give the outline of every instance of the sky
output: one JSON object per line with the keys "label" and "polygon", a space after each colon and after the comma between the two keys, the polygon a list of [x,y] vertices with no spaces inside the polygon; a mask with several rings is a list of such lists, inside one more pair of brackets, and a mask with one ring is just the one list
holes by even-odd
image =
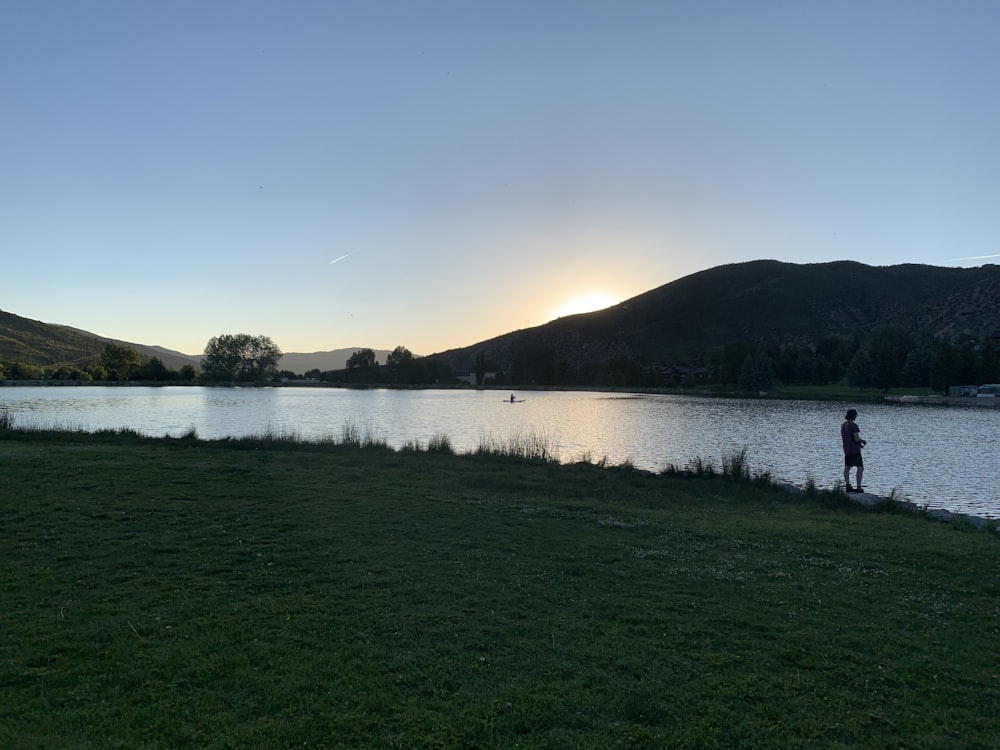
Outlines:
{"label": "sky", "polygon": [[471,344],[591,307],[604,307],[718,265],[768,258],[797,263],[854,260],[873,265],[912,263],[959,267],[1000,261],[1000,3],[967,1],[582,0],[420,1],[94,0],[0,1],[0,310],[124,340],[197,355],[211,337],[235,332],[268,335],[285,353],[404,346],[420,356]]}

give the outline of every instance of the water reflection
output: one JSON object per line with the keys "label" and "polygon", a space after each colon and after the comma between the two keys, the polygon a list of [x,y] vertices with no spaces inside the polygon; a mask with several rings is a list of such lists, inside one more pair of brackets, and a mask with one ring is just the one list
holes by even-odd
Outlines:
{"label": "water reflection", "polygon": [[[6,405],[19,424],[89,430],[129,427],[151,435],[181,435],[194,429],[203,439],[276,433],[311,439],[338,438],[347,426],[397,447],[416,440],[423,444],[438,436],[447,436],[458,451],[471,451],[486,441],[514,442],[526,436],[539,436],[561,461],[605,460],[655,471],[699,459],[720,465],[723,459],[746,447],[752,468],[800,485],[810,480],[825,488],[843,477],[839,430],[846,406],[835,402],[739,400],[578,392],[525,392],[523,403],[509,403],[509,394],[496,391],[421,390],[410,391],[307,388],[265,389],[102,387],[0,388],[0,405]],[[878,404],[859,406],[858,423],[867,442],[865,484],[870,491],[886,496],[895,489],[914,503],[1000,517],[1000,494],[995,477],[1000,409],[938,408]]]}

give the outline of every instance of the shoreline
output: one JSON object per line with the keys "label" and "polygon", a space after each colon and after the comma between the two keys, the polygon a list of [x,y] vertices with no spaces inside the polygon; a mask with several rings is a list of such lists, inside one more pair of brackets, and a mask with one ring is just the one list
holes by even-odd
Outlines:
{"label": "shoreline", "polygon": [[[983,517],[976,515],[951,511],[944,508],[932,508],[894,497],[885,497],[866,492],[858,493],[849,493],[836,488],[827,492],[840,492],[851,502],[870,509],[875,509],[881,506],[890,511],[904,511],[915,516],[923,516],[930,520],[946,523],[970,526],[980,531],[992,531],[1000,535],[1000,524],[997,519],[990,516]],[[788,482],[775,482],[775,486],[795,495],[807,495],[809,490]]]}
{"label": "shoreline", "polygon": [[914,405],[921,406],[952,406],[986,408],[1000,408],[1000,398],[986,398],[963,396],[947,396],[932,394],[889,394],[878,392],[845,393],[841,391],[827,393],[811,391],[807,393],[781,392],[746,393],[733,391],[714,391],[701,388],[659,388],[606,385],[572,385],[554,386],[524,385],[410,384],[372,383],[341,383],[289,380],[261,385],[253,382],[215,383],[176,380],[160,381],[98,381],[34,379],[30,380],[0,380],[0,388],[37,387],[108,387],[113,388],[146,387],[263,388],[313,388],[355,390],[470,390],[541,392],[586,392],[649,395],[667,395],[726,399],[827,401],[849,403]]}

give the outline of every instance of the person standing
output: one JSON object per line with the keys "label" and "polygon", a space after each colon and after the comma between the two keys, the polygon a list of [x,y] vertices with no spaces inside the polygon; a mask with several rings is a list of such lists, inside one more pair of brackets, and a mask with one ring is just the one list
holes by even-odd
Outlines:
{"label": "person standing", "polygon": [[[861,439],[859,426],[855,422],[857,411],[853,408],[846,411],[845,420],[841,426],[841,435],[844,453],[844,469],[843,473],[846,492],[851,493],[863,493],[862,478],[864,468],[861,450],[866,444],[865,440]],[[852,467],[856,467],[856,486],[852,488],[850,478],[850,471]]]}

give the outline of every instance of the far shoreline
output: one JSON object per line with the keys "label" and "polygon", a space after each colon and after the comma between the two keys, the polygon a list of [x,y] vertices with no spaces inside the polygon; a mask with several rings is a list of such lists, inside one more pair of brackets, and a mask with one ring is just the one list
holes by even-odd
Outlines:
{"label": "far shoreline", "polygon": [[596,385],[570,385],[556,386],[522,385],[415,384],[368,383],[340,383],[288,380],[276,383],[260,384],[249,382],[212,383],[196,381],[97,381],[35,379],[31,380],[0,380],[0,388],[37,387],[108,387],[112,388],[155,387],[254,388],[322,388],[352,390],[434,390],[550,392],[591,392],[620,394],[685,396],[702,398],[821,401],[873,404],[884,403],[904,406],[971,407],[1000,408],[1000,398],[957,397],[932,394],[917,394],[870,392],[847,393],[838,389],[825,392],[812,388],[804,392],[781,388],[773,392],[750,393],[699,388],[661,388]]}

